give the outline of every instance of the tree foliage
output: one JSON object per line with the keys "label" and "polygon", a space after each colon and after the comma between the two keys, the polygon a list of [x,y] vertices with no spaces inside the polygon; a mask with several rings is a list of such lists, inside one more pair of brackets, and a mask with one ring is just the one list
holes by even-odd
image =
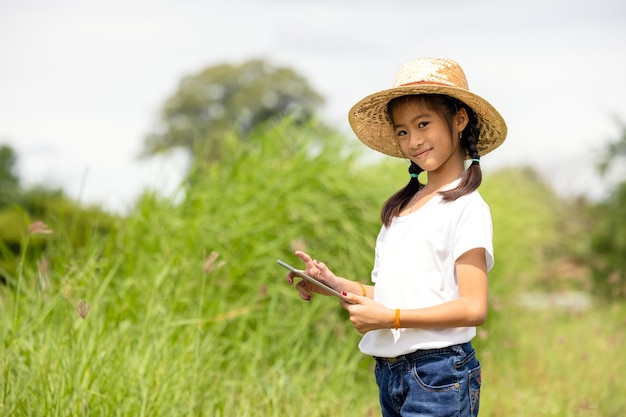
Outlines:
{"label": "tree foliage", "polygon": [[594,225],[591,236],[591,264],[593,268],[594,287],[601,293],[611,298],[623,298],[626,294],[626,181],[618,185],[609,198],[596,206],[592,211]]}
{"label": "tree foliage", "polygon": [[0,207],[7,205],[14,199],[18,192],[19,188],[19,180],[17,175],[15,172],[15,166],[17,158],[15,151],[10,147],[6,145],[2,145],[0,148]]}
{"label": "tree foliage", "polygon": [[626,125],[620,124],[621,136],[607,145],[603,158],[599,166],[599,171],[605,175],[611,168],[622,169],[622,173],[616,171],[617,175],[622,175],[606,200],[599,203],[592,209],[591,216],[593,224],[591,234],[591,251],[590,262],[593,268],[595,288],[611,298],[626,297],[626,178],[624,168],[624,161],[626,157]]}
{"label": "tree foliage", "polygon": [[145,138],[144,154],[154,154],[177,147],[181,147],[196,155],[201,148],[205,152],[204,159],[216,160],[221,157],[223,137],[234,130],[240,138],[245,139],[256,125],[275,118],[290,115],[301,121],[307,121],[314,115],[316,107],[323,103],[323,99],[309,84],[306,79],[290,68],[273,66],[262,60],[250,60],[240,65],[223,64],[206,68],[198,73],[183,78],[175,94],[166,101],[161,112],[159,126]]}
{"label": "tree foliage", "polygon": [[618,125],[621,130],[621,136],[607,145],[599,163],[598,168],[601,174],[605,174],[609,171],[611,167],[623,166],[626,158],[626,124],[617,120]]}

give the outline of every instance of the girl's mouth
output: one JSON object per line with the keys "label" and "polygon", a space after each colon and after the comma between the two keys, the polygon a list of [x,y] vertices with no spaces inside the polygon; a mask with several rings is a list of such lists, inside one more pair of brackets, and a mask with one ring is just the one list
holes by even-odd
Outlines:
{"label": "girl's mouth", "polygon": [[418,159],[422,159],[424,158],[430,153],[431,149],[427,149],[415,154],[414,153],[414,157]]}

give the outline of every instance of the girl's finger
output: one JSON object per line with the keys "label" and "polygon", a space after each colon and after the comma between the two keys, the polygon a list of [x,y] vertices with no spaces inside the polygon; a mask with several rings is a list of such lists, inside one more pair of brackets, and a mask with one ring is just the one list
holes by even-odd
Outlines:
{"label": "girl's finger", "polygon": [[312,294],[308,289],[305,281],[300,281],[296,286],[297,292],[298,290],[299,295],[303,300],[307,301],[311,300],[312,296]]}
{"label": "girl's finger", "polygon": [[316,268],[322,273],[328,271],[328,268],[324,263],[317,260],[313,260],[313,263]]}
{"label": "girl's finger", "polygon": [[296,251],[295,253],[304,263],[308,265],[312,260],[311,256],[304,252],[300,251]]}

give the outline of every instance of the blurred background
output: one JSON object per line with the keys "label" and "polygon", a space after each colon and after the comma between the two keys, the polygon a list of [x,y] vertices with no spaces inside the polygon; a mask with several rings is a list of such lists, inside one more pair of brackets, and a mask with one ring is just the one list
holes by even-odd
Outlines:
{"label": "blurred background", "polygon": [[418,56],[449,57],[462,63],[472,90],[486,98],[503,114],[510,128],[507,143],[484,161],[485,170],[514,165],[532,166],[562,195],[606,196],[606,179],[600,181],[594,168],[598,153],[607,142],[619,135],[626,110],[626,83],[622,77],[626,70],[626,5],[618,0],[582,1],[553,0],[506,3],[493,0],[428,2],[399,0],[385,6],[375,1],[201,1],[134,1],[81,2],[76,0],[0,2],[0,143],[11,146],[17,154],[16,171],[24,185],[41,184],[62,189],[70,196],[123,213],[147,185],[169,192],[179,184],[189,160],[175,149],[158,157],[138,159],[145,149],[144,138],[158,125],[161,108],[184,77],[221,64],[239,65],[250,59],[262,59],[275,66],[288,67],[303,77],[324,100],[316,109],[320,116],[351,136],[346,115],[351,105],[369,93],[389,87],[400,65]]}
{"label": "blurred background", "polygon": [[626,416],[626,355],[626,90],[626,4],[622,1],[390,1],[165,1],[0,1],[0,415],[239,416],[379,416],[372,359],[357,352],[359,337],[334,299],[318,297],[305,304],[284,281],[285,272],[273,262],[278,258],[297,265],[293,250],[308,250],[341,275],[368,283],[382,202],[407,182],[407,161],[382,157],[361,144],[348,127],[348,109],[367,94],[390,87],[400,65],[422,55],[456,59],[465,70],[471,90],[489,100],[507,120],[509,131],[506,143],[480,161],[485,175],[480,190],[493,211],[495,266],[490,273],[489,317],[473,341],[483,365],[482,416]]}

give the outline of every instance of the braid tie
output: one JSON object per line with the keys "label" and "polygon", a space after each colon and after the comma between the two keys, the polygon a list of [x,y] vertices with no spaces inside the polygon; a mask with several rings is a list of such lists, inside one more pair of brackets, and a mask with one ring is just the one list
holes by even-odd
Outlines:
{"label": "braid tie", "polygon": [[411,163],[408,169],[411,179],[417,179],[420,173],[424,170],[415,163],[411,161]]}

